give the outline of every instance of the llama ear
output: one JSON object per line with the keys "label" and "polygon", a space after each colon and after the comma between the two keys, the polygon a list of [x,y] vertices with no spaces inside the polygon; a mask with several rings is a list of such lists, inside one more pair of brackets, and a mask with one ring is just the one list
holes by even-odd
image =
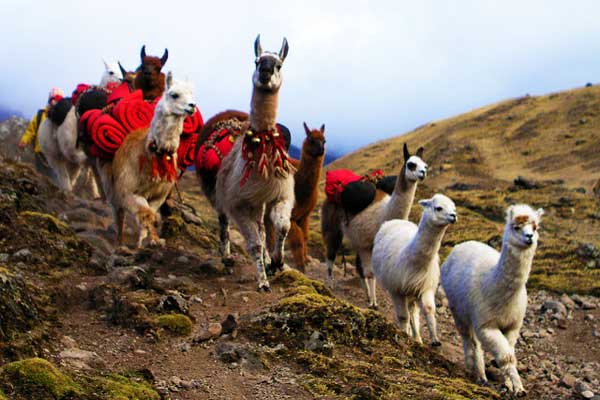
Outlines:
{"label": "llama ear", "polygon": [[325,124],[322,124],[322,126],[320,128],[321,133],[324,133],[325,131]]}
{"label": "llama ear", "polygon": [[110,69],[109,68],[109,65],[108,64],[104,58],[102,58],[102,61],[106,70]]}
{"label": "llama ear", "polygon": [[545,213],[543,209],[544,208],[539,208],[536,210],[536,214],[538,218],[539,220]]}
{"label": "llama ear", "polygon": [[142,63],[145,57],[146,57],[145,46],[146,45],[143,45],[141,51],[140,56]]}
{"label": "llama ear", "polygon": [[118,61],[118,65],[120,69],[122,76],[123,80],[126,77],[127,73],[127,72],[123,66],[121,65],[120,61]]}
{"label": "llama ear", "polygon": [[173,80],[172,72],[170,70],[167,75],[166,84],[167,89],[168,89],[172,86]]}
{"label": "llama ear", "polygon": [[403,149],[403,154],[405,162],[410,158],[410,154],[408,150],[407,144],[405,143],[404,142]]}
{"label": "llama ear", "polygon": [[514,205],[512,205],[508,207],[506,211],[506,216],[507,222],[508,222],[512,221],[513,217]]}
{"label": "llama ear", "polygon": [[308,136],[310,135],[310,130],[306,123],[307,122],[303,122],[303,126],[307,137]]}
{"label": "llama ear", "polygon": [[262,49],[260,42],[260,34],[258,34],[255,40],[254,47],[255,54],[256,58],[259,58],[263,52]]}
{"label": "llama ear", "polygon": [[161,64],[161,67],[165,65],[168,59],[168,50],[169,49],[165,48],[163,55],[160,60]]}
{"label": "llama ear", "polygon": [[430,207],[432,203],[432,200],[430,199],[421,199],[423,200],[419,200],[419,205],[420,205],[424,208]]}
{"label": "llama ear", "polygon": [[419,147],[417,151],[416,150],[416,155],[420,158],[422,158],[423,153],[424,149],[423,147]]}
{"label": "llama ear", "polygon": [[289,50],[289,46],[286,38],[284,36],[282,46],[279,53],[279,57],[281,60],[283,62],[287,56]]}

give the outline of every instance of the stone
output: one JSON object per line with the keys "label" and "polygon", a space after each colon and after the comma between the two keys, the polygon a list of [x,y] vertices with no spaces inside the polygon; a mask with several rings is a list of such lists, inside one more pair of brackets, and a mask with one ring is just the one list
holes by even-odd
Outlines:
{"label": "stone", "polygon": [[74,348],[77,346],[77,342],[71,337],[66,335],[60,339],[61,343],[62,344],[66,347],[64,348]]}
{"label": "stone", "polygon": [[568,323],[566,319],[564,318],[558,318],[556,319],[558,327],[561,329],[567,329],[568,325]]}
{"label": "stone", "polygon": [[200,332],[192,341],[196,344],[201,343],[220,336],[222,332],[222,327],[220,323],[210,323],[208,326],[203,328]]}
{"label": "stone", "polygon": [[550,310],[555,314],[559,314],[563,316],[567,316],[567,308],[562,302],[553,300],[546,300],[541,307],[540,312],[544,313]]}
{"label": "stone", "polygon": [[189,259],[187,256],[183,255],[177,258],[177,263],[182,264],[188,264],[190,260]]}
{"label": "stone", "polygon": [[161,297],[159,300],[158,310],[165,312],[173,312],[181,314],[188,314],[189,308],[189,303],[179,292],[173,292],[169,294]]}
{"label": "stone", "polygon": [[76,348],[72,348],[61,351],[58,355],[59,359],[63,362],[75,368],[86,370],[94,368],[101,368],[105,366],[104,361],[94,352],[83,350]]}
{"label": "stone", "polygon": [[587,390],[580,393],[583,398],[586,399],[594,399],[595,397],[593,392],[589,390]]}
{"label": "stone", "polygon": [[586,383],[582,381],[577,381],[575,385],[575,388],[576,392],[580,393],[580,394],[586,391],[591,391],[591,390],[590,386]]}
{"label": "stone", "polygon": [[4,263],[8,262],[10,255],[6,253],[0,253],[0,263]]}
{"label": "stone", "polygon": [[584,301],[581,305],[581,307],[585,310],[592,310],[597,309],[597,305],[596,304],[591,302],[592,301]]}
{"label": "stone", "polygon": [[179,347],[180,351],[183,352],[188,352],[190,348],[190,345],[186,342],[187,343],[182,343]]}
{"label": "stone", "polygon": [[572,300],[579,306],[581,306],[585,300],[582,296],[576,294],[572,296],[571,295]]}
{"label": "stone", "polygon": [[563,294],[560,299],[560,301],[567,309],[572,310],[576,308],[576,304],[567,294]]}
{"label": "stone", "polygon": [[568,373],[564,375],[563,376],[559,382],[559,386],[560,386],[567,388],[571,388],[575,385],[576,379],[576,378],[572,375]]}
{"label": "stone", "polygon": [[25,248],[18,251],[13,254],[12,257],[14,260],[21,261],[28,260],[32,257],[32,253],[29,249]]}
{"label": "stone", "polygon": [[232,314],[229,314],[224,321],[221,322],[222,330],[221,334],[228,334],[232,333],[237,330],[238,324],[238,322],[236,316]]}
{"label": "stone", "polygon": [[586,314],[584,317],[585,320],[588,321],[593,321],[594,319],[594,315],[590,314]]}

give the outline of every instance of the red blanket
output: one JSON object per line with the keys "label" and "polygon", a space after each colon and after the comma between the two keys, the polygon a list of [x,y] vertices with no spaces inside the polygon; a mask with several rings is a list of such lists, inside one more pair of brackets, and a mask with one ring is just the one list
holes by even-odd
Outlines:
{"label": "red blanket", "polygon": [[327,196],[328,201],[341,206],[341,195],[345,187],[350,183],[361,180],[366,180],[374,182],[380,180],[383,176],[383,172],[379,169],[362,176],[357,174],[350,170],[344,169],[339,169],[326,172],[325,192]]}
{"label": "red blanket", "polygon": [[112,115],[116,121],[120,123],[128,133],[138,129],[145,128],[149,126],[154,113],[154,106],[146,102],[142,98],[142,93],[139,89],[125,97],[115,105],[112,111]]}
{"label": "red blanket", "polygon": [[180,143],[177,152],[178,165],[181,170],[184,170],[193,165],[195,160],[195,155],[194,151],[198,137],[198,133],[187,134],[183,133],[180,138]]}
{"label": "red blanket", "polygon": [[185,118],[183,128],[183,133],[186,134],[201,132],[200,131],[204,125],[203,118],[197,106],[194,114]]}
{"label": "red blanket", "polygon": [[213,132],[205,143],[201,145],[196,156],[196,169],[215,176],[221,165],[222,160],[232,149],[235,138],[232,131],[226,128],[224,128]]}

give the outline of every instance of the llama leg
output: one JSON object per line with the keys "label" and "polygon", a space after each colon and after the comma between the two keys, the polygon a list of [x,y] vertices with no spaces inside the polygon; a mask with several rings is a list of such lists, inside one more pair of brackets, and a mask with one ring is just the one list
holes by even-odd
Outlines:
{"label": "llama leg", "polygon": [[82,169],[82,165],[80,164],[76,164],[70,163],[67,167],[69,174],[69,183],[72,189],[74,187],[76,183],[78,178],[80,177]]}
{"label": "llama leg", "polygon": [[[516,367],[517,363],[516,357],[515,355],[514,364],[514,368],[511,368],[510,373],[511,373],[510,380],[513,386],[513,389],[518,396],[522,396],[526,394],[526,392],[523,387],[518,371]],[[515,345],[518,339],[520,327],[519,328],[508,331],[504,334],[508,342],[512,352],[512,354],[515,354]]]}
{"label": "llama leg", "polygon": [[463,343],[463,349],[465,364],[465,368],[468,375],[474,376],[474,344],[469,336],[461,334],[462,339]]}
{"label": "llama leg", "polygon": [[327,200],[323,204],[321,211],[321,229],[323,240],[327,249],[327,283],[329,287],[333,289],[335,285],[333,270],[337,254],[342,244],[343,234],[341,227],[341,220],[335,206]]}
{"label": "llama leg", "polygon": [[146,199],[140,196],[131,194],[126,197],[123,202],[125,209],[135,216],[138,226],[140,230],[138,240],[138,247],[141,247],[144,239],[149,235],[149,246],[156,246],[163,245],[164,241],[161,242],[155,227],[156,219],[155,213]]}
{"label": "llama leg", "polygon": [[492,353],[507,382],[507,388],[518,396],[524,396],[526,393],[524,389],[516,367],[516,358],[513,350],[507,339],[499,329],[483,329],[478,332],[478,336],[484,348]]}
{"label": "llama leg", "polygon": [[370,308],[374,309],[378,308],[376,293],[376,283],[372,266],[371,255],[370,249],[365,251],[360,251],[359,254],[363,268],[364,274],[364,280],[366,288],[369,306]]}
{"label": "llama leg", "polygon": [[422,339],[420,333],[420,311],[417,303],[415,299],[411,299],[409,308],[410,310],[410,320],[412,332],[412,335],[415,341],[422,344]]}
{"label": "llama leg", "polygon": [[[267,217],[268,213],[265,213],[266,208],[264,208],[262,212],[262,218],[259,224],[259,229],[261,240],[263,244],[263,263],[267,269],[267,275],[276,273],[270,270],[271,262],[271,247],[268,246],[267,237],[268,237],[267,232],[267,225],[265,221],[270,218]],[[272,223],[269,223],[269,229],[274,230]],[[274,248],[274,243],[272,247]]]}
{"label": "llama leg", "polygon": [[293,205],[293,201],[285,200],[275,203],[270,212],[270,217],[273,223],[275,231],[275,246],[272,261],[272,269],[277,270],[277,269],[281,270],[283,266],[284,246],[287,235],[290,229],[290,218]]}
{"label": "llama leg", "polygon": [[90,160],[90,168],[94,177],[95,182],[94,184],[99,193],[99,197],[105,200],[109,200],[107,194],[104,181],[100,172],[100,167],[97,163],[97,160]]}
{"label": "llama leg", "polygon": [[302,272],[305,272],[305,267],[303,258],[302,239],[303,234],[301,229],[295,221],[291,221],[290,228],[287,240],[289,250],[291,251],[293,256],[295,267]]}
{"label": "llama leg", "polygon": [[124,234],[125,216],[125,212],[123,208],[113,208],[113,215],[116,227],[117,237],[117,246],[124,246]]}
{"label": "llama leg", "polygon": [[229,222],[228,217],[224,214],[219,214],[218,218],[219,222],[220,242],[219,251],[220,249],[221,258],[224,265],[230,274],[231,273],[234,265],[234,261],[231,255],[230,243],[229,236]]}
{"label": "llama leg", "polygon": [[303,265],[305,265],[308,261],[308,253],[309,231],[309,215],[307,215],[300,221],[299,226],[300,227],[302,231],[302,235]]}
{"label": "llama leg", "polygon": [[427,325],[429,332],[432,345],[436,347],[442,345],[438,338],[437,333],[436,313],[435,298],[433,291],[426,291],[422,296],[420,300],[420,306],[422,311],[425,316]]}
{"label": "llama leg", "polygon": [[264,259],[264,243],[262,240],[259,226],[264,217],[264,207],[258,209],[254,208],[234,209],[231,214],[245,239],[248,253],[252,258],[255,263],[258,283],[258,291],[270,291],[270,287],[265,270]]}
{"label": "llama leg", "polygon": [[100,194],[98,182],[96,179],[95,174],[92,167],[87,164],[84,166],[85,172],[85,181],[86,187],[88,187],[90,191],[91,195],[93,199],[98,199],[102,197],[101,192]]}
{"label": "llama leg", "polygon": [[479,341],[476,337],[473,337],[474,347],[474,352],[473,356],[474,364],[475,370],[474,368],[474,373],[476,381],[481,384],[487,384],[487,379],[485,371],[485,366],[484,355],[483,350]]}
{"label": "llama leg", "polygon": [[409,313],[407,299],[405,296],[394,295],[392,298],[395,309],[396,317],[400,330],[408,334],[409,334]]}

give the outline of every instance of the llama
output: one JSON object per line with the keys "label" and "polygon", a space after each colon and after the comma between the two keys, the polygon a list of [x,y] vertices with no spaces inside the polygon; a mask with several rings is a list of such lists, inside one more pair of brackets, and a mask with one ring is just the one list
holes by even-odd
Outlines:
{"label": "llama", "polygon": [[[306,137],[303,143],[300,160],[291,160],[295,167],[294,182],[295,204],[292,210],[290,229],[288,235],[287,242],[293,256],[295,267],[304,273],[308,257],[308,237],[309,218],[316,205],[318,198],[318,185],[321,176],[325,151],[325,126],[323,125],[318,129],[309,129],[307,125],[303,123]],[[266,221],[269,247],[272,247],[272,229],[267,218]]]}
{"label": "llama", "polygon": [[111,83],[118,83],[124,79],[125,75],[122,71],[119,63],[109,63],[102,59],[103,63],[105,67],[105,70],[101,78],[99,86],[103,87],[107,87]]}
{"label": "llama", "polygon": [[[77,123],[78,119],[75,106],[71,105],[70,99],[62,99],[60,105],[65,107],[66,114],[61,121],[52,121],[53,118],[47,118],[41,125],[39,131],[40,145],[50,167],[54,170],[58,185],[61,190],[71,193],[74,185],[82,170],[86,170],[85,176],[90,182],[92,194],[94,198],[100,197],[97,178],[86,164],[89,159],[82,149],[77,146]],[[105,87],[109,84],[119,82],[123,76],[118,64],[103,61],[105,68],[100,81],[100,87]]]}
{"label": "llama", "polygon": [[165,86],[165,75],[161,71],[168,59],[168,49],[165,49],[161,58],[146,55],[145,49],[145,45],[141,48],[140,57],[141,63],[138,68],[134,83],[134,88],[142,90],[144,100],[149,100],[151,101],[161,96]]}
{"label": "llama", "polygon": [[367,208],[355,215],[346,215],[345,211],[338,205],[328,200],[323,203],[321,219],[322,236],[327,248],[328,281],[330,286],[334,286],[333,270],[335,258],[341,245],[344,235],[349,239],[351,247],[358,253],[362,266],[361,276],[364,280],[369,306],[377,309],[376,286],[371,260],[373,241],[378,230],[384,222],[393,219],[407,219],[413,202],[418,182],[424,180],[427,174],[428,165],[422,160],[423,148],[419,148],[415,155],[411,155],[405,143],[403,149],[404,163],[397,178],[393,193],[390,197],[382,191],[378,190],[375,199]]}
{"label": "llama", "polygon": [[487,382],[484,363],[483,350],[491,351],[505,378],[505,384],[515,395],[522,396],[526,394],[517,370],[517,362],[514,349],[525,314],[527,303],[526,286],[538,240],[538,229],[543,210],[534,211],[529,205],[514,205],[507,208],[505,229],[500,253],[486,244],[474,241],[465,242],[455,246],[441,268],[441,280],[458,330],[462,337],[466,369],[478,381],[482,383]]}
{"label": "llama", "polygon": [[185,117],[194,113],[196,105],[193,99],[192,84],[185,82],[174,81],[170,72],[166,80],[166,88],[156,107],[150,127],[129,133],[116,153],[110,169],[110,188],[108,192],[117,231],[118,246],[124,244],[124,233],[125,211],[131,213],[135,218],[139,228],[137,247],[141,247],[145,238],[149,236],[149,246],[164,245],[164,240],[160,239],[155,227],[157,211],[172,189],[177,178],[177,151]]}
{"label": "llama", "polygon": [[393,302],[398,323],[402,331],[409,333],[409,322],[412,329],[413,338],[421,344],[418,304],[425,316],[433,347],[441,345],[437,335],[436,320],[435,295],[439,282],[439,250],[442,239],[448,226],[456,222],[457,218],[455,205],[452,200],[442,194],[436,194],[431,199],[418,201],[424,210],[418,226],[409,221],[397,219],[385,222],[378,231],[374,240],[372,262],[375,275],[378,281],[388,292]]}
{"label": "llama", "polygon": [[283,252],[284,242],[290,227],[290,217],[294,202],[294,189],[293,166],[289,163],[287,153],[276,129],[276,121],[279,91],[282,83],[281,68],[289,49],[287,41],[284,37],[279,53],[263,51],[260,42],[260,34],[256,39],[254,45],[256,60],[256,68],[252,78],[253,86],[250,115],[242,130],[243,134],[237,138],[231,151],[224,158],[216,178],[214,203],[219,216],[221,247],[221,254],[228,267],[232,265],[228,232],[230,218],[236,223],[245,239],[248,252],[255,263],[259,290],[270,291],[270,286],[266,274],[265,265],[271,261],[266,248],[264,219],[265,213],[270,217],[275,229],[275,247],[272,258],[271,268],[279,269],[283,268]]}

